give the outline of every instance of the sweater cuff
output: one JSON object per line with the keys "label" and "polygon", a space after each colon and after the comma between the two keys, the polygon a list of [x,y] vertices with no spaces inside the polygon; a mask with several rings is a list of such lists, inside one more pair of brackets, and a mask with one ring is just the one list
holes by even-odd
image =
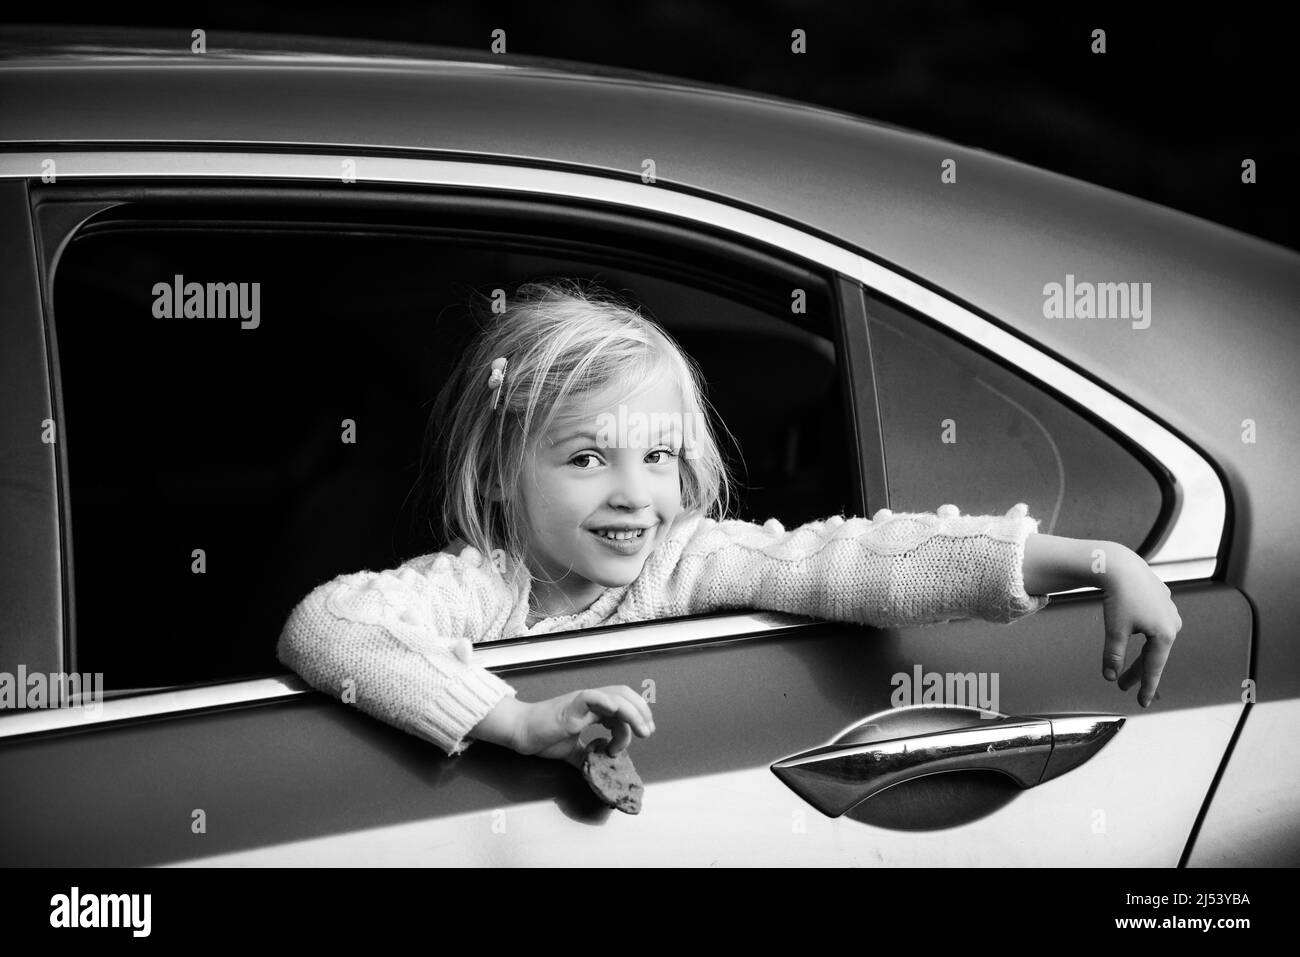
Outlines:
{"label": "sweater cuff", "polygon": [[987,599],[980,617],[992,622],[1009,623],[1036,613],[1049,603],[1048,595],[1034,596],[1027,593],[1024,586],[1024,556],[1026,538],[1038,531],[1039,521],[1028,517],[1026,504],[1018,503],[1004,515],[988,523],[983,533],[992,552],[994,561],[981,563],[989,572]]}
{"label": "sweater cuff", "polygon": [[466,665],[444,685],[441,691],[414,719],[414,726],[450,756],[457,756],[463,753],[474,740],[467,736],[497,705],[506,695],[516,695],[515,689],[496,675],[478,666]]}

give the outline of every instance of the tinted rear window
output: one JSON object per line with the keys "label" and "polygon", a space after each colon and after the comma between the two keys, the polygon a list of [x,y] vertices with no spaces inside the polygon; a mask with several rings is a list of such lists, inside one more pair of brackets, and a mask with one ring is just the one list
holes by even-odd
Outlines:
{"label": "tinted rear window", "polygon": [[888,300],[867,292],[871,344],[876,370],[891,507],[896,511],[931,511],[948,502],[956,505],[965,513],[998,513],[1023,500],[1044,533],[1072,537],[1113,540],[1137,549],[1153,530],[1160,516],[1163,499],[1161,485],[1143,457],[1060,400]]}

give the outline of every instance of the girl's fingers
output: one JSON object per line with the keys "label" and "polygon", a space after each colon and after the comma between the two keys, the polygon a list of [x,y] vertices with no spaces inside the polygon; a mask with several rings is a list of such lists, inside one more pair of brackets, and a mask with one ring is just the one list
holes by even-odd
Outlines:
{"label": "girl's fingers", "polygon": [[630,742],[633,735],[632,728],[626,721],[607,719],[606,724],[611,727],[613,734],[611,741],[607,748],[607,753],[612,756],[618,754],[626,748]]}
{"label": "girl's fingers", "polygon": [[1129,690],[1137,682],[1142,670],[1145,651],[1145,647],[1127,668],[1123,672],[1119,677],[1117,682],[1120,690],[1125,691]]}
{"label": "girl's fingers", "polygon": [[1156,690],[1173,644],[1173,638],[1162,635],[1148,636],[1143,655],[1144,662],[1142,687],[1139,696],[1139,703],[1144,707],[1149,706],[1156,696]]}
{"label": "girl's fingers", "polygon": [[618,713],[603,720],[603,724],[611,729],[613,735],[609,749],[610,755],[617,755],[629,744],[636,728],[641,729],[642,736],[648,735],[647,726],[641,716],[639,709],[624,696],[620,695],[615,697],[618,705]]}
{"label": "girl's fingers", "polygon": [[1123,669],[1130,632],[1125,623],[1108,623],[1103,656],[1103,676],[1108,680],[1115,680]]}
{"label": "girl's fingers", "polygon": [[[634,734],[646,737],[653,733],[654,727],[648,704],[628,686],[612,686],[604,689],[586,689],[576,694],[572,700],[571,713],[565,716],[567,731],[576,734],[597,721],[611,729],[612,735],[608,749],[609,754],[616,755],[627,748]],[[580,754],[576,765],[582,767]]]}
{"label": "girl's fingers", "polygon": [[570,729],[576,733],[609,715],[617,713],[619,705],[615,700],[601,690],[584,690],[577,695],[573,702],[573,717],[577,721],[569,725]]}
{"label": "girl's fingers", "polygon": [[642,728],[646,727],[644,720],[635,705],[622,695],[613,696],[617,706],[617,712],[613,714],[602,722],[612,730],[616,730],[616,723],[624,727],[629,738],[632,733],[632,728],[637,727]]}
{"label": "girl's fingers", "polygon": [[654,731],[653,715],[647,702],[630,687],[623,685],[610,688],[604,690],[615,694],[631,703],[639,720],[633,721],[633,726],[641,736],[647,736]]}
{"label": "girl's fingers", "polygon": [[600,696],[599,700],[605,705],[605,710],[599,712],[605,717],[618,717],[628,722],[644,736],[650,734],[651,721],[642,709],[648,712],[648,706],[631,689],[624,686],[612,686],[590,693]]}
{"label": "girl's fingers", "polygon": [[1140,706],[1148,707],[1155,698],[1158,684],[1173,644],[1173,640],[1144,634],[1143,650],[1119,679],[1119,687],[1125,692],[1141,679],[1141,686],[1138,697]]}
{"label": "girl's fingers", "polygon": [[603,690],[584,691],[580,697],[589,709],[589,714],[582,726],[585,727],[597,720],[617,733],[620,723],[624,726],[624,733],[629,739],[632,731],[630,726],[645,726],[640,713],[634,704],[621,694],[610,694]]}

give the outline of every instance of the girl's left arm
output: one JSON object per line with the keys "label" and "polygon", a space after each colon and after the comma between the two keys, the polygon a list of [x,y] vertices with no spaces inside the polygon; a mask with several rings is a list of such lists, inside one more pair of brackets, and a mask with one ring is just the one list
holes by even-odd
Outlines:
{"label": "girl's left arm", "polygon": [[[696,614],[731,608],[758,608],[891,628],[967,617],[1007,623],[1033,614],[1048,604],[1047,593],[1088,586],[1102,590],[1106,637],[1102,673],[1125,690],[1141,678],[1140,704],[1149,705],[1181,622],[1167,588],[1135,552],[1115,542],[1063,538],[1039,533],[1023,502],[1002,515],[962,515],[954,505],[944,505],[934,513],[877,513],[872,519],[835,517],[786,530],[775,518],[761,525],[738,521],[717,522],[695,513],[680,517],[628,593],[626,617],[640,619]],[[1128,638],[1138,632],[1147,638],[1143,651],[1121,676]]]}
{"label": "girl's left arm", "polygon": [[738,607],[784,611],[880,627],[902,626],[971,617],[1007,623],[1034,613],[1047,604],[1047,597],[1026,589],[1023,574],[1025,541],[1039,526],[1021,503],[1001,515],[961,515],[955,506],[945,505],[933,513],[897,513],[882,509],[871,519],[834,517],[787,530],[774,518],[762,525],[732,520],[718,522],[693,512],[678,518],[632,588],[630,610],[639,617],[686,615]]}

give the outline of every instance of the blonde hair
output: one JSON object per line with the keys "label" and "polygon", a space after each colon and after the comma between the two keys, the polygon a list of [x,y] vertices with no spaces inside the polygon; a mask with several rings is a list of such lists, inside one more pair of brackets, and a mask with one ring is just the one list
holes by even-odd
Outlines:
{"label": "blonde hair", "polygon": [[[623,395],[631,395],[668,374],[680,389],[683,412],[700,422],[690,455],[678,457],[682,508],[720,519],[727,517],[735,489],[714,433],[715,412],[708,402],[698,365],[654,319],[641,313],[641,307],[588,280],[554,279],[522,283],[508,298],[504,312],[492,313],[490,296],[476,296],[469,306],[479,328],[438,394],[429,418],[420,482],[436,482],[436,490],[425,497],[440,520],[446,542],[458,539],[487,555],[500,547],[514,564],[523,562],[527,524],[518,492],[520,476],[539,437],[548,433],[560,406],[572,396],[605,394],[626,384]],[[503,356],[509,359],[496,410],[488,384],[493,359]]]}

